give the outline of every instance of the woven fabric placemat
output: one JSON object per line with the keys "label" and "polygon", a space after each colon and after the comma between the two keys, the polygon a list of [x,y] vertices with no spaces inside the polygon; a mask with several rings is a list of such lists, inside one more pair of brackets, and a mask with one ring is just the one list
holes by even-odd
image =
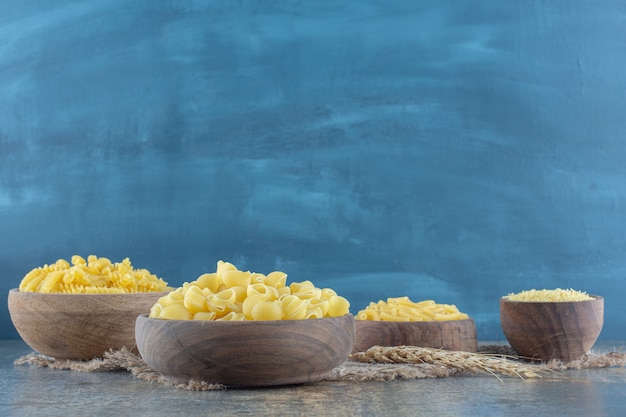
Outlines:
{"label": "woven fabric placemat", "polygon": [[[504,377],[531,378],[539,378],[546,374],[558,375],[563,370],[624,366],[626,362],[626,353],[612,352],[600,354],[590,353],[577,360],[566,363],[555,359],[546,363],[535,363],[524,361],[508,346],[489,345],[479,347],[478,353],[461,352],[411,346],[384,347],[374,346],[366,351],[351,355],[349,359],[334,369],[321,382],[349,382],[354,383],[408,379],[440,378],[464,374],[488,374],[500,379]],[[221,384],[192,380],[185,384],[177,384],[166,379],[138,356],[127,349],[107,351],[102,358],[88,361],[62,360],[53,358],[33,352],[15,360],[13,365],[26,365],[81,372],[98,372],[125,371],[142,380],[159,383],[180,389],[197,391],[222,390],[228,388]]]}

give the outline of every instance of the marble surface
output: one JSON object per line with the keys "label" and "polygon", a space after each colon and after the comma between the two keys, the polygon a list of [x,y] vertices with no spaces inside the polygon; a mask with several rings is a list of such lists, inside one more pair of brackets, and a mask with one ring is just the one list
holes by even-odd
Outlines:
{"label": "marble surface", "polygon": [[[122,416],[126,415],[141,416],[205,415],[220,416],[270,415],[275,416],[319,415],[324,416],[509,416],[626,416],[626,400],[623,395],[626,388],[626,368],[620,367],[602,369],[567,371],[562,374],[535,379],[504,378],[500,381],[492,376],[459,376],[438,379],[367,383],[325,383],[265,389],[233,389],[221,391],[191,392],[142,381],[125,372],[82,373],[12,365],[15,359],[33,351],[20,340],[0,340],[0,416]],[[625,343],[606,342],[593,349],[622,350]]]}

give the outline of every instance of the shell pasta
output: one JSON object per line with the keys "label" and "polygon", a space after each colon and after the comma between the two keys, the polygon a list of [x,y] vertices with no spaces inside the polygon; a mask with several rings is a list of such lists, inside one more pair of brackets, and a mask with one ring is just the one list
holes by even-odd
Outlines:
{"label": "shell pasta", "polygon": [[194,282],[188,282],[161,298],[152,306],[149,317],[163,319],[194,320],[296,320],[342,316],[349,313],[350,302],[329,288],[318,288],[310,281],[294,282],[287,286],[287,273],[275,271],[265,275],[248,271],[240,271],[233,264],[219,260],[217,264],[216,272],[202,274]]}
{"label": "shell pasta", "polygon": [[467,314],[459,311],[455,305],[443,304],[438,304],[431,300],[426,300],[418,302],[414,302],[406,297],[388,298],[386,302],[381,300],[376,303],[371,302],[365,309],[359,311],[355,319],[360,320],[385,321],[403,321],[407,322],[426,321],[462,320],[470,318]]}

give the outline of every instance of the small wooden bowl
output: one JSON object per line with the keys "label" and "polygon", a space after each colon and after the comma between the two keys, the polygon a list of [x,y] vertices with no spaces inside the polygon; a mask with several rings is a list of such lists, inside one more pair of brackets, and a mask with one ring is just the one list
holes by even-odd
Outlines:
{"label": "small wooden bowl", "polygon": [[501,326],[504,334],[513,349],[521,356],[531,359],[545,361],[556,359],[567,361],[578,359],[590,351],[602,330],[604,317],[604,301],[603,297],[593,295],[593,300],[563,302],[540,302],[512,301],[505,298],[500,298],[500,314]]}
{"label": "small wooden bowl", "polygon": [[298,384],[320,380],[348,358],[354,344],[355,332],[353,316],[349,314],[338,318],[274,321],[213,321],[167,320],[149,318],[145,315],[138,316],[136,324],[136,339],[139,352],[146,363],[170,380],[177,383],[188,383],[191,379],[231,386],[268,386]]}
{"label": "small wooden bowl", "polygon": [[21,292],[17,289],[10,289],[8,297],[8,306],[12,322],[21,338],[33,349],[39,353],[59,359],[87,360],[102,356],[107,350],[125,347],[132,350],[135,345],[135,321],[138,315],[149,312],[154,303],[168,292],[159,292],[124,294],[68,294]]}
{"label": "small wooden bowl", "polygon": [[406,322],[396,322],[361,320],[355,320],[356,330],[356,340],[353,353],[365,351],[373,346],[414,346],[438,348],[449,350],[473,352],[477,352],[477,334],[474,320],[470,318],[465,320]]}

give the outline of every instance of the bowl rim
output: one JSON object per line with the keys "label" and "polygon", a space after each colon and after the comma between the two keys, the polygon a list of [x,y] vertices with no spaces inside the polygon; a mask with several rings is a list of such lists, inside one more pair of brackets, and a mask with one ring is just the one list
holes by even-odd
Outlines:
{"label": "bowl rim", "polygon": [[555,304],[559,305],[579,303],[588,303],[593,302],[604,301],[604,298],[605,297],[593,294],[587,294],[593,299],[587,300],[575,300],[553,301],[533,301],[515,300],[511,300],[503,296],[499,299],[501,303],[521,304]]}
{"label": "bowl rim", "polygon": [[91,296],[101,296],[105,297],[116,296],[148,295],[161,294],[167,295],[172,291],[159,291],[143,292],[121,293],[54,293],[56,292],[47,293],[28,291],[20,291],[18,287],[9,289],[9,294],[22,294],[25,296]]}
{"label": "bowl rim", "polygon": [[348,313],[344,315],[336,317],[327,317],[310,319],[290,320],[232,320],[234,321],[226,320],[202,320],[180,319],[161,319],[148,317],[149,313],[145,313],[138,315],[137,320],[142,319],[148,320],[154,323],[163,323],[164,325],[168,323],[196,323],[199,325],[213,325],[204,323],[216,323],[216,325],[224,325],[236,323],[235,325],[240,325],[261,324],[265,325],[269,324],[276,325],[285,325],[283,323],[294,324],[292,323],[315,322],[317,323],[322,322],[328,322],[331,320],[348,319],[352,316],[352,321],[356,321],[352,313]]}
{"label": "bowl rim", "polygon": [[451,323],[476,322],[472,317],[465,319],[438,320],[418,321],[397,321],[375,320],[369,320],[365,319],[365,320],[355,318],[355,322],[363,322],[384,324],[389,325],[387,324],[402,325],[421,325],[437,323]]}

